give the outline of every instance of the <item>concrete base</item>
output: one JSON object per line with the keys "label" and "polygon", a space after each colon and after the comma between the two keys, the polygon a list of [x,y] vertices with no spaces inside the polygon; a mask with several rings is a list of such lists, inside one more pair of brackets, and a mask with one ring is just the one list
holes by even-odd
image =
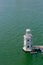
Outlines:
{"label": "concrete base", "polygon": [[32,54],[40,52],[41,53],[43,53],[43,46],[33,46],[31,51],[31,49],[26,49],[26,47],[23,47],[23,51],[28,52]]}
{"label": "concrete base", "polygon": [[34,52],[29,49],[27,49],[24,47],[23,46],[23,50],[25,53],[36,54],[38,52]]}
{"label": "concrete base", "polygon": [[27,52],[30,52],[31,50],[32,49],[27,49],[24,47],[23,46],[23,50]]}

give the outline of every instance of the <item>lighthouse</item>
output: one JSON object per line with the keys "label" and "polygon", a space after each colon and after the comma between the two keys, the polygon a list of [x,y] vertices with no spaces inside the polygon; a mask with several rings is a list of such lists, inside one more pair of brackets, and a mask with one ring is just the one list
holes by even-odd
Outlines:
{"label": "lighthouse", "polygon": [[43,55],[43,46],[41,45],[37,45],[33,46],[32,43],[32,37],[31,30],[30,29],[26,29],[26,34],[25,32],[24,39],[23,50],[26,52],[30,52],[31,54],[38,53],[42,53]]}
{"label": "lighthouse", "polygon": [[26,29],[26,32],[24,36],[24,43],[23,50],[28,52],[32,51],[32,37],[31,30],[30,29]]}

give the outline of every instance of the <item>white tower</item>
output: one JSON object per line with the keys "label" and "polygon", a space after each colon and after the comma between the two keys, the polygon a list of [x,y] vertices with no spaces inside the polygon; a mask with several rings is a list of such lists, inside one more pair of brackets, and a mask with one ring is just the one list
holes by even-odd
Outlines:
{"label": "white tower", "polygon": [[31,30],[30,29],[26,29],[26,34],[24,36],[24,45],[23,50],[26,51],[32,51],[32,37]]}

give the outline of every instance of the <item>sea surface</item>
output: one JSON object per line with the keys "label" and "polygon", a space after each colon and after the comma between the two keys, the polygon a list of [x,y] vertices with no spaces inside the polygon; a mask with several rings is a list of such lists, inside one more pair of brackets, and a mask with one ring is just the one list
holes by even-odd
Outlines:
{"label": "sea surface", "polygon": [[25,30],[28,28],[32,29],[31,30],[31,32],[33,36],[33,45],[43,45],[43,0],[0,0],[0,65],[43,65],[43,54],[38,53],[40,54],[34,54],[32,55],[28,53],[23,52],[22,47],[23,47],[24,39],[23,35],[25,34]]}

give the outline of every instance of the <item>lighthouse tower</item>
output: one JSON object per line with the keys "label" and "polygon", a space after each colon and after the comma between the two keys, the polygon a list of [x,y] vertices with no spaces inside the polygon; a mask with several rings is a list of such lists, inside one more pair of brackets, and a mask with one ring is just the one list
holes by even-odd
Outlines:
{"label": "lighthouse tower", "polygon": [[23,50],[26,51],[30,51],[28,52],[32,51],[32,37],[31,30],[30,29],[26,29],[26,34],[24,36],[24,45]]}

